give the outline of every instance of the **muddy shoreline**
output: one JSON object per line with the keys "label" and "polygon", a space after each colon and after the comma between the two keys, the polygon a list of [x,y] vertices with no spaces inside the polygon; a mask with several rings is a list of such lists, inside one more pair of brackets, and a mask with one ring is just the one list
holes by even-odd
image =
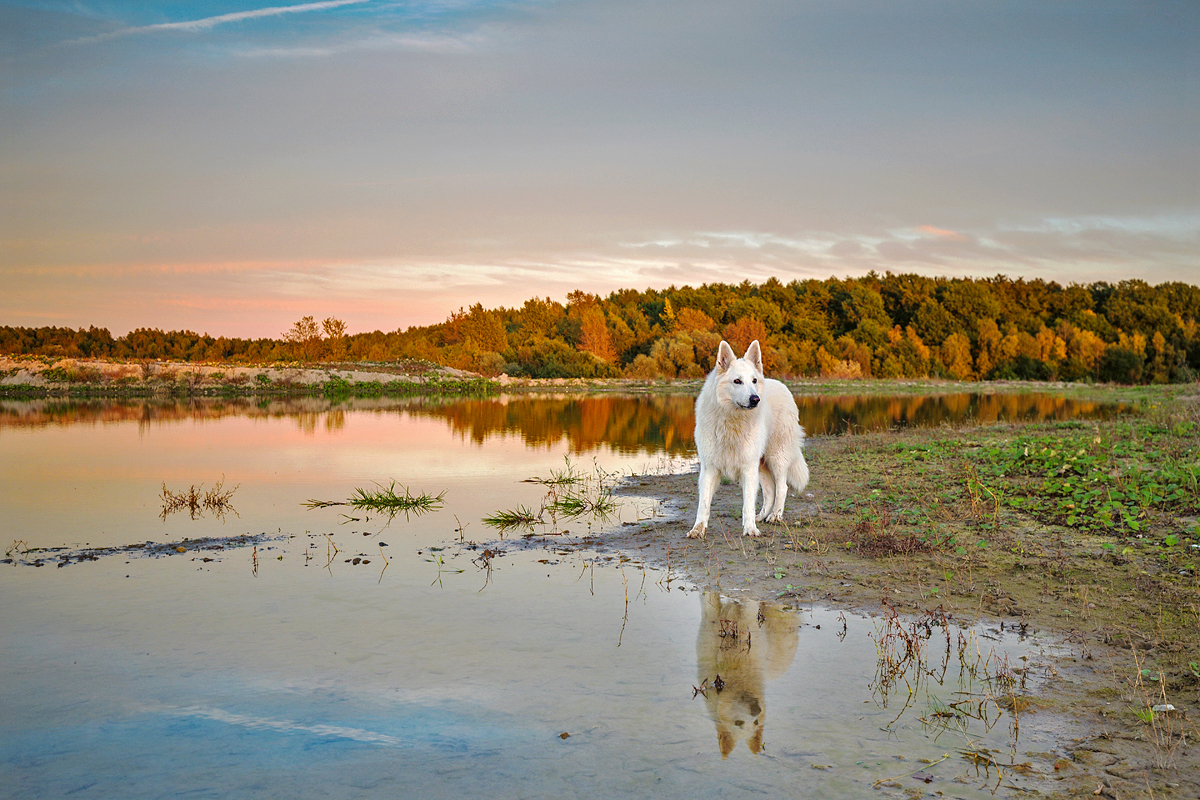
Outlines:
{"label": "muddy shoreline", "polygon": [[[806,449],[813,476],[803,498],[790,498],[784,524],[759,526],[765,535],[757,539],[740,536],[740,493],[734,485],[722,485],[715,496],[709,533],[703,541],[686,539],[697,504],[697,473],[630,476],[618,490],[619,494],[660,500],[658,517],[618,526],[600,537],[605,547],[633,555],[704,588],[799,607],[815,604],[871,615],[896,611],[915,617],[925,612],[943,613],[962,624],[977,622],[1004,628],[1034,629],[1061,637],[1075,655],[1057,660],[1047,686],[1029,698],[1029,713],[1062,715],[1073,733],[1049,753],[1031,754],[1048,776],[1048,797],[1193,798],[1200,796],[1200,748],[1196,746],[1200,684],[1191,665],[1200,657],[1200,633],[1185,622],[1195,618],[1197,597],[1194,581],[1132,596],[1113,575],[1120,571],[1135,587],[1150,565],[1133,556],[1112,558],[1101,538],[1053,529],[1013,514],[1002,531],[992,531],[993,545],[963,553],[935,551],[869,556],[848,544],[860,536],[864,521],[850,501],[868,495],[879,482],[904,482],[908,476],[887,459],[897,445],[945,437],[1012,434],[1006,425],[981,431],[926,430],[810,439]],[[1183,604],[1193,609],[1181,628],[1164,620],[1161,607]],[[948,508],[948,523],[966,529],[976,522],[965,509]],[[1176,712],[1156,715],[1151,724],[1139,716],[1148,705],[1170,702]]]}
{"label": "muddy shoreline", "polygon": [[188,538],[167,542],[147,541],[122,545],[98,547],[54,547],[34,548],[22,547],[24,542],[17,540],[6,552],[0,563],[39,568],[46,566],[64,567],[85,562],[97,561],[102,557],[118,556],[152,558],[159,558],[190,554],[190,559],[205,562],[222,560],[216,553],[248,547],[256,547],[272,542],[294,538],[289,534],[246,534],[232,536]]}

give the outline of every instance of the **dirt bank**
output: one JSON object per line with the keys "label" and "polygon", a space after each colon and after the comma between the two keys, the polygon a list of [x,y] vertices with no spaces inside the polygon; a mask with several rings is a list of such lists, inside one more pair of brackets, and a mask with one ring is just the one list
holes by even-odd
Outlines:
{"label": "dirt bank", "polygon": [[96,359],[21,357],[0,357],[0,385],[45,387],[57,385],[111,383],[141,384],[186,381],[197,383],[240,385],[256,380],[268,383],[280,381],[302,385],[319,385],[336,378],[352,382],[402,380],[417,380],[435,375],[446,378],[479,377],[473,373],[421,362],[412,362],[392,365],[351,363],[310,365],[290,364],[252,365],[156,361],[124,362]]}
{"label": "dirt bank", "polygon": [[[813,478],[803,498],[790,500],[784,525],[762,525],[762,538],[740,537],[740,492],[729,484],[718,489],[707,539],[686,540],[695,512],[697,474],[634,476],[623,485],[621,493],[660,498],[666,517],[625,525],[605,537],[606,544],[686,576],[702,586],[795,604],[817,603],[872,613],[891,607],[913,615],[939,608],[960,621],[978,620],[1057,633],[1071,644],[1076,655],[1055,665],[1057,673],[1029,710],[1073,715],[1082,734],[1051,754],[1052,797],[1200,798],[1200,590],[1200,528],[1196,524],[1197,418],[1195,400],[1174,417],[1151,420],[926,429],[811,439],[807,451]],[[1136,474],[1172,470],[1184,489],[1166,487],[1163,501],[1144,494],[1138,504],[1122,504],[1111,496],[1142,490]],[[1047,478],[1037,473],[1038,456],[1057,447],[1091,466],[1062,473],[1052,458]],[[1077,477],[1085,492],[1108,491],[1107,505],[1072,497],[1071,477]],[[1149,709],[1168,704],[1177,711],[1154,714]]]}

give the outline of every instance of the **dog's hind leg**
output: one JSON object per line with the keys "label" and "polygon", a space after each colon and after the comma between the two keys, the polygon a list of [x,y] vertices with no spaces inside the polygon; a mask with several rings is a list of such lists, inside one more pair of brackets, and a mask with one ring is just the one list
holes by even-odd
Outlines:
{"label": "dog's hind leg", "polygon": [[763,521],[768,517],[775,503],[775,496],[776,482],[772,474],[765,464],[760,464],[759,471],[759,482],[762,492],[763,500],[760,513],[756,516],[756,521]]}
{"label": "dog's hind leg", "polygon": [[788,485],[786,480],[787,472],[785,465],[772,463],[763,465],[760,471],[760,479],[765,487],[768,483],[772,485],[774,490],[769,503],[767,501],[767,495],[764,488],[764,506],[758,519],[774,523],[782,520]]}
{"label": "dog's hind leg", "polygon": [[720,479],[720,474],[716,470],[706,469],[702,463],[698,483],[698,504],[696,520],[691,531],[687,534],[687,538],[704,538],[709,518],[712,499]]}

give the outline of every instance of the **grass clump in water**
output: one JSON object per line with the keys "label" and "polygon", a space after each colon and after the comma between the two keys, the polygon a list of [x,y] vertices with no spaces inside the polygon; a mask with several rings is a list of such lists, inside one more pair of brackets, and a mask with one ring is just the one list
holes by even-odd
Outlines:
{"label": "grass clump in water", "polygon": [[537,512],[521,505],[511,510],[498,511],[483,520],[484,524],[503,530],[518,527],[529,528],[536,524],[544,523],[548,513],[553,524],[560,518],[571,520],[586,516],[603,522],[616,514],[618,502],[612,498],[612,488],[605,485],[605,481],[611,476],[596,465],[591,475],[578,471],[567,456],[564,469],[550,471],[549,477],[530,477],[523,482],[544,485],[548,489]]}
{"label": "grass clump in water", "polygon": [[536,513],[524,506],[518,506],[514,509],[498,511],[482,520],[484,524],[504,530],[516,527],[529,527],[541,521],[540,512]]}
{"label": "grass clump in water", "polygon": [[445,490],[436,495],[425,493],[413,495],[407,486],[399,485],[404,494],[397,493],[397,483],[393,480],[387,487],[377,482],[375,491],[356,487],[352,496],[344,501],[325,501],[311,499],[302,504],[309,508],[323,508],[335,506],[348,506],[361,511],[374,511],[388,516],[389,520],[402,512],[406,517],[410,514],[421,514],[442,509],[444,502]]}

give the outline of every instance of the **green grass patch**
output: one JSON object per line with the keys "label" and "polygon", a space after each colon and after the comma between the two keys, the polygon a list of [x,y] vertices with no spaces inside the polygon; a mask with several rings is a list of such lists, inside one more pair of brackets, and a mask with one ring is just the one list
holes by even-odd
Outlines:
{"label": "green grass patch", "polygon": [[537,512],[523,506],[496,512],[482,520],[484,524],[503,530],[516,527],[531,527],[536,524],[548,522],[556,524],[559,519],[572,520],[585,517],[604,522],[616,515],[619,503],[612,497],[612,485],[605,485],[613,478],[596,464],[590,474],[578,470],[567,456],[563,470],[551,470],[549,477],[530,477],[523,482],[539,484],[548,487]]}
{"label": "green grass patch", "polygon": [[426,493],[413,495],[408,488],[400,484],[403,494],[397,492],[397,484],[394,480],[387,486],[377,483],[375,491],[356,487],[353,495],[345,501],[326,501],[310,499],[301,505],[310,508],[323,508],[337,506],[348,506],[360,511],[372,511],[387,516],[389,520],[402,513],[406,516],[413,514],[422,514],[442,509],[444,502],[445,490],[436,495]]}

